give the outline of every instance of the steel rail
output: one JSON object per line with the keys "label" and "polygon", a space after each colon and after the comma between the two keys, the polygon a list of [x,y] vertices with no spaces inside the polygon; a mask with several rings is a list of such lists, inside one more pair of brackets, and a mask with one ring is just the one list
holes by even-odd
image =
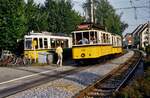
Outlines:
{"label": "steel rail", "polygon": [[[53,75],[43,74],[38,76],[45,76],[43,77],[39,77],[37,80],[37,78],[31,81],[28,81],[23,84],[22,84],[15,86],[10,87],[5,89],[0,90],[0,98],[4,98],[5,97],[10,96],[17,93],[31,88],[47,83],[51,81],[55,81],[54,80],[62,78],[68,75],[69,75],[85,70],[91,67],[95,67],[100,66],[100,64],[96,64],[93,66],[89,65],[85,66],[79,66],[73,69],[61,72],[59,72]],[[74,65],[73,63],[72,65]]]}
{"label": "steel rail", "polygon": [[[105,89],[104,91],[107,91],[105,90],[110,91],[110,95],[114,94],[114,91],[120,90],[118,89],[121,88],[125,82],[126,79],[127,80],[132,73],[131,73],[131,71],[128,69],[131,69],[132,68],[132,71],[136,69],[135,65],[138,65],[141,59],[141,55],[140,53],[140,57],[137,58],[139,58],[138,61],[134,60],[136,58],[137,52],[136,50],[134,54],[134,55],[131,59],[127,60],[124,64],[121,65],[117,68],[116,68],[109,73],[104,76],[99,80],[89,86],[88,87],[81,91],[72,98],[86,98],[87,95],[87,97],[88,98],[89,98],[89,96],[92,98],[94,98],[96,97],[91,97],[92,96],[99,96],[97,97],[96,98],[104,98],[100,96],[102,95],[96,95],[94,94],[98,94],[102,91],[99,91]],[[107,82],[111,82],[110,83],[113,84],[112,82],[116,82],[114,83],[118,84],[118,82],[122,82],[121,83],[122,84],[117,85],[117,88],[116,86],[111,88],[111,87],[104,88],[100,86],[103,86],[101,85]],[[125,80],[123,80],[122,79],[123,75],[121,78],[119,76],[119,80],[111,81],[117,77],[117,71],[120,74],[125,72],[126,75],[127,73],[127,77],[125,79]],[[92,90],[94,89],[97,89],[98,91],[92,95],[93,94],[89,95],[88,95],[91,92],[96,92]],[[130,64],[129,65],[130,60],[132,63]],[[133,63],[137,62],[138,63],[134,64]],[[134,66],[134,67],[133,69],[132,67]],[[124,81],[124,82],[123,82],[120,81]],[[127,64],[128,62],[128,66]],[[133,66],[131,65],[133,64]],[[127,71],[130,71],[130,72],[129,72]]]}
{"label": "steel rail", "polygon": [[135,70],[138,66],[140,62],[142,57],[141,53],[140,52],[140,56],[136,64],[134,64],[134,68],[133,68],[122,82],[116,89],[115,92],[119,91],[124,85],[128,80],[130,76],[134,73]]}
{"label": "steel rail", "polygon": [[86,69],[90,67],[91,66],[86,66],[88,67],[82,67],[69,70],[63,72],[59,72],[53,75],[46,75],[48,74],[38,75],[41,76],[45,76],[43,77],[39,77],[37,80],[37,78],[31,81],[28,81],[23,84],[15,86],[10,87],[2,90],[0,90],[0,98],[3,98],[17,93],[31,88],[41,85],[47,83],[51,81],[55,81],[54,80],[62,78],[66,76],[74,73],[79,72]]}
{"label": "steel rail", "polygon": [[[59,72],[53,75],[51,75],[43,74],[44,77],[40,77],[37,79],[30,81],[25,82],[27,83],[21,84],[14,86],[1,90],[0,91],[0,98],[4,98],[5,97],[10,96],[19,92],[29,89],[33,87],[35,87],[48,82],[53,81],[57,79],[65,77],[67,75],[68,75],[79,72],[83,70],[87,69],[91,67],[96,67],[102,64],[97,64],[93,66],[90,65],[82,67],[83,66],[81,66],[77,68],[62,72]],[[110,77],[105,77],[105,79],[108,78]],[[105,63],[104,61],[103,63]],[[115,71],[114,69],[113,71]],[[50,77],[52,78],[49,78]]]}

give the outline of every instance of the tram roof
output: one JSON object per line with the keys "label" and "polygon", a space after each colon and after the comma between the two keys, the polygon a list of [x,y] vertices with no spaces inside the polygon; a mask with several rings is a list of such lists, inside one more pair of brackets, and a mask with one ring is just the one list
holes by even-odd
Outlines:
{"label": "tram roof", "polygon": [[57,36],[70,37],[70,35],[62,33],[55,33],[44,31],[45,32],[37,33],[31,32],[27,35],[24,36]]}
{"label": "tram roof", "polygon": [[76,31],[81,30],[89,30],[93,29],[98,30],[106,31],[106,30],[105,26],[99,25],[101,24],[88,23],[84,22],[86,23],[82,23],[76,27]]}
{"label": "tram roof", "polygon": [[86,32],[95,31],[99,31],[101,30],[96,30],[93,29],[89,30],[80,30],[71,32],[71,33],[75,33]]}

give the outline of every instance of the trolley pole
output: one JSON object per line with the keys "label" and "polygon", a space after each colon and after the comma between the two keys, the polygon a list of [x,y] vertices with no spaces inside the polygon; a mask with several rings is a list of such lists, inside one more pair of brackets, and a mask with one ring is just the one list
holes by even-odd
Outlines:
{"label": "trolley pole", "polygon": [[93,0],[90,0],[91,6],[91,23],[95,22],[94,21],[94,14],[93,16],[94,12],[94,8],[93,10],[94,4]]}

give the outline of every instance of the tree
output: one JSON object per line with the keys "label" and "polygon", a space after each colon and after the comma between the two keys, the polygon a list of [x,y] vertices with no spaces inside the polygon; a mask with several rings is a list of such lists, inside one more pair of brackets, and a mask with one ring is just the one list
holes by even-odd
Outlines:
{"label": "tree", "polygon": [[15,50],[17,44],[17,40],[23,38],[23,36],[26,30],[26,27],[23,25],[26,24],[25,13],[25,9],[24,11],[25,4],[24,0],[0,0],[0,32],[1,30],[0,35],[0,48],[3,49],[11,50],[11,51]]}
{"label": "tree", "polygon": [[62,8],[64,8],[63,12],[64,10],[63,14],[64,12],[64,30],[63,31],[67,33],[69,33],[73,31],[74,29],[75,31],[76,26],[82,22],[83,20],[81,16],[78,14],[80,13],[78,13],[74,10],[72,8],[71,1],[66,1],[68,2],[65,2],[64,6],[65,4],[65,9],[63,5],[62,4]]}
{"label": "tree", "polygon": [[43,31],[47,31],[55,33],[59,32],[63,32],[68,33],[74,30],[77,24],[79,24],[82,20],[81,16],[76,12],[72,9],[71,1],[69,0],[46,0],[44,5],[36,5],[33,0],[28,0],[26,5],[26,9],[27,27],[28,28],[27,32],[30,32],[32,30],[40,32]]}
{"label": "tree", "polygon": [[3,49],[7,49],[12,51],[16,49],[17,42],[18,40],[23,38],[26,33],[31,31],[32,30],[40,32],[41,31],[48,31],[56,33],[58,32],[62,32],[69,33],[75,29],[76,25],[80,23],[82,20],[81,16],[76,12],[72,9],[71,1],[69,0],[46,0],[45,5],[36,5],[34,2],[34,0],[27,0],[27,3],[24,2],[24,0],[0,0],[0,45],[0,50]]}
{"label": "tree", "polygon": [[45,8],[48,14],[48,19],[47,17],[48,23],[48,31],[55,32],[55,33],[59,32],[63,32],[68,33],[74,30],[77,24],[79,24],[82,20],[81,16],[76,12],[72,9],[71,1],[69,0],[56,0],[58,1],[52,0],[46,0],[45,4]]}
{"label": "tree", "polygon": [[39,14],[38,7],[34,2],[34,0],[27,0],[27,3],[25,7],[25,13],[26,11],[25,16],[27,20],[27,25],[26,23],[27,28],[27,32],[30,32],[32,30],[36,31],[40,31],[39,28],[38,22],[38,18],[37,18]]}

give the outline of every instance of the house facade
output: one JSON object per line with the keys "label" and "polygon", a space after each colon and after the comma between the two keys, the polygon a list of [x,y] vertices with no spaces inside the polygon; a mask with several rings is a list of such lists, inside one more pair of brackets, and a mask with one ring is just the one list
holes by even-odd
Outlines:
{"label": "house facade", "polygon": [[150,30],[149,26],[150,28],[149,24],[150,25],[148,21],[147,23],[143,24],[141,24],[131,33],[134,40],[133,41],[133,46],[137,48],[141,48],[145,49],[146,46],[150,45]]}

